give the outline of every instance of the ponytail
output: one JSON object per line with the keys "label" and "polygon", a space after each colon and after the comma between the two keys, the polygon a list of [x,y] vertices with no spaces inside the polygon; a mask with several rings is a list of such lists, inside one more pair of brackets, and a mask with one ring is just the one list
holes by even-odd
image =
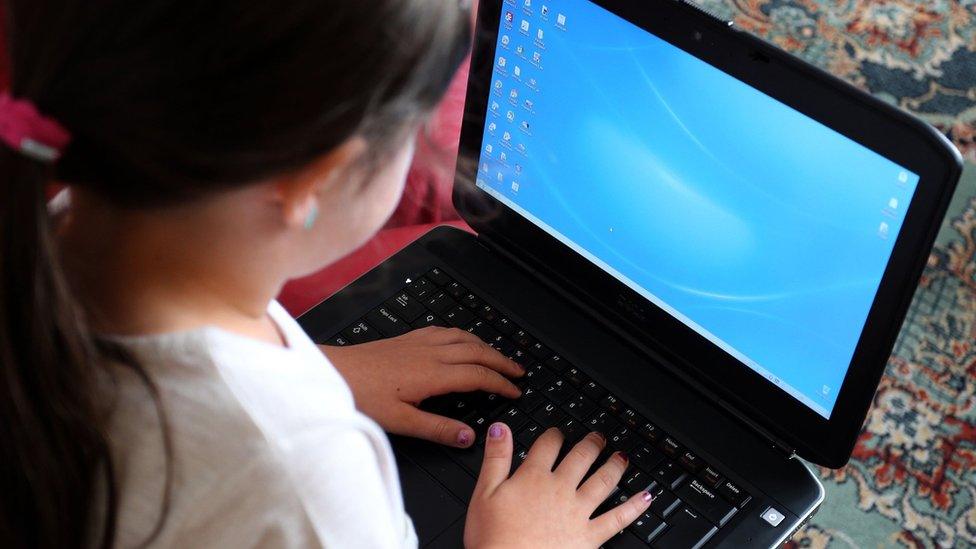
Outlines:
{"label": "ponytail", "polygon": [[29,158],[9,148],[0,145],[0,442],[0,487],[0,547],[82,547],[93,543],[108,548],[114,537],[114,512],[105,512],[105,522],[97,532],[91,532],[89,509],[95,501],[105,501],[109,510],[115,510],[115,490],[104,426],[104,413],[96,404],[95,350],[78,307],[71,298],[62,274],[46,207],[45,188],[54,176],[51,166]]}

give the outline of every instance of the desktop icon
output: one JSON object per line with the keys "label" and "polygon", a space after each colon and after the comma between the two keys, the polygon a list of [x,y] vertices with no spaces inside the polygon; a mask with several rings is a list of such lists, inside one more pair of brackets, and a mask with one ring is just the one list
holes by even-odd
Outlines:
{"label": "desktop icon", "polygon": [[517,47],[516,45],[516,50],[517,55],[523,55],[524,51],[524,47],[522,45],[518,45]]}
{"label": "desktop icon", "polygon": [[904,171],[903,171],[899,173],[898,177],[898,181],[901,183],[907,183],[908,179],[908,173]]}
{"label": "desktop icon", "polygon": [[534,104],[532,100],[526,99],[524,102],[524,107],[529,110],[533,110]]}
{"label": "desktop icon", "polygon": [[514,22],[514,15],[513,13],[509,11],[510,12],[506,12],[505,19],[506,22],[510,24]]}
{"label": "desktop icon", "polygon": [[491,154],[493,150],[493,146],[491,144],[487,144],[485,148],[485,152],[488,154]]}
{"label": "desktop icon", "polygon": [[488,164],[483,162],[481,165],[481,171],[485,173],[489,172],[488,171]]}
{"label": "desktop icon", "polygon": [[537,82],[535,78],[530,78],[528,81],[528,85],[533,88],[534,88],[537,86]]}
{"label": "desktop icon", "polygon": [[527,33],[530,29],[530,25],[528,21],[526,20],[522,20],[521,25],[520,27],[522,31]]}
{"label": "desktop icon", "polygon": [[499,104],[496,102],[492,102],[491,108],[493,112],[497,112],[499,109]]}
{"label": "desktop icon", "polygon": [[507,161],[507,155],[505,152],[501,152],[499,156],[499,160],[504,163],[505,162]]}
{"label": "desktop icon", "polygon": [[515,164],[515,171],[518,175],[519,174],[522,172],[522,166],[519,164]]}
{"label": "desktop icon", "polygon": [[504,46],[508,46],[510,42],[510,37],[507,35],[503,35],[501,41],[502,45]]}
{"label": "desktop icon", "polygon": [[505,67],[507,63],[507,61],[505,57],[499,57],[498,62],[498,66],[501,67]]}
{"label": "desktop icon", "polygon": [[502,89],[503,85],[502,81],[499,79],[497,79],[494,85],[495,89],[499,90]]}
{"label": "desktop icon", "polygon": [[493,132],[492,133],[496,130],[497,126],[498,125],[494,122],[491,122],[488,127],[489,132]]}
{"label": "desktop icon", "polygon": [[497,171],[496,179],[499,181],[503,181],[504,177],[503,173],[499,171],[498,173]]}
{"label": "desktop icon", "polygon": [[513,122],[515,118],[515,115],[513,111],[509,110],[506,116],[509,122]]}
{"label": "desktop icon", "polygon": [[566,16],[561,13],[557,15],[557,25],[561,27],[564,27],[566,23]]}
{"label": "desktop icon", "polygon": [[532,57],[533,61],[534,62],[538,64],[541,60],[541,54],[538,52],[534,52]]}
{"label": "desktop icon", "polygon": [[530,126],[528,122],[527,121],[523,121],[522,120],[521,125],[522,130],[528,132],[530,128]]}
{"label": "desktop icon", "polygon": [[549,10],[548,6],[544,5],[541,8],[541,15],[544,16],[548,16]]}
{"label": "desktop icon", "polygon": [[531,8],[531,0],[524,0],[524,7],[527,8]]}
{"label": "desktop icon", "polygon": [[892,210],[896,210],[898,207],[899,203],[897,199],[898,198],[893,197],[889,200],[888,205],[888,207]]}
{"label": "desktop icon", "polygon": [[889,225],[885,222],[881,222],[878,231],[878,235],[882,238],[887,238],[889,234]]}
{"label": "desktop icon", "polygon": [[538,29],[537,32],[537,39],[538,41],[542,41],[544,38],[544,33],[543,29]]}
{"label": "desktop icon", "polygon": [[510,99],[515,100],[517,99],[518,95],[518,93],[516,89],[512,89],[510,93]]}
{"label": "desktop icon", "polygon": [[515,77],[520,77],[521,73],[521,71],[520,67],[516,65],[514,68],[513,73]]}
{"label": "desktop icon", "polygon": [[503,135],[503,140],[507,142],[511,140],[511,136],[510,132],[506,131]]}
{"label": "desktop icon", "polygon": [[511,185],[511,187],[512,191],[517,192],[518,192],[520,186],[518,182],[513,181]]}

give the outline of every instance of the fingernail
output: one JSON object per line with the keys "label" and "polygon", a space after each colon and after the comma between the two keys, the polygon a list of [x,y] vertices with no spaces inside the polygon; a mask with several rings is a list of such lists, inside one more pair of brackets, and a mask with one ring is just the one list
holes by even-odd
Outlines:
{"label": "fingernail", "polygon": [[648,491],[644,491],[641,495],[641,497],[644,501],[648,503],[652,502],[653,498],[653,497]]}
{"label": "fingernail", "polygon": [[504,429],[500,423],[496,423],[491,425],[489,429],[489,437],[493,439],[500,439],[504,433]]}
{"label": "fingernail", "polygon": [[597,431],[593,431],[592,433],[601,441],[606,444],[606,438],[601,432]]}
{"label": "fingernail", "polygon": [[468,429],[463,429],[458,432],[457,438],[457,443],[461,446],[466,446],[471,442],[473,433]]}
{"label": "fingernail", "polygon": [[629,463],[629,458],[626,453],[621,451],[622,452],[617,452],[618,457],[622,460],[625,465]]}

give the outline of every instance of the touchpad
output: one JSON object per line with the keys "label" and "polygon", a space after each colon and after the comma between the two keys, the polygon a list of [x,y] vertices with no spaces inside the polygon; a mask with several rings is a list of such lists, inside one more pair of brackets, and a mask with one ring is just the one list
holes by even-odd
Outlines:
{"label": "touchpad", "polygon": [[462,504],[427,473],[407,457],[403,456],[400,452],[395,452],[407,512],[412,519],[418,535],[420,547],[424,547],[467,512]]}

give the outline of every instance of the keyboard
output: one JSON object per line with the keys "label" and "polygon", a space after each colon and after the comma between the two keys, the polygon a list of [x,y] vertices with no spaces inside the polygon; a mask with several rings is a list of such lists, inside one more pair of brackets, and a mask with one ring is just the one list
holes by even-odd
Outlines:
{"label": "keyboard", "polygon": [[616,489],[594,514],[599,514],[645,489],[655,497],[650,509],[625,530],[603,545],[608,548],[698,548],[705,544],[752,500],[751,495],[723,475],[720,468],[706,462],[683,445],[676,437],[667,433],[512,320],[509,315],[436,266],[324,343],[328,345],[353,345],[398,336],[429,325],[465,329],[525,368],[527,373],[515,382],[524,393],[517,401],[486,393],[447,394],[423,401],[420,408],[463,421],[474,428],[477,438],[472,448],[462,450],[445,448],[438,450],[462,468],[468,475],[433,475],[450,484],[453,492],[467,502],[480,469],[486,429],[495,421],[505,422],[514,433],[515,453],[513,469],[523,462],[532,443],[546,429],[557,426],[565,436],[563,455],[589,431],[599,431],[607,440],[607,446],[594,468],[614,451],[626,452],[630,464]]}

